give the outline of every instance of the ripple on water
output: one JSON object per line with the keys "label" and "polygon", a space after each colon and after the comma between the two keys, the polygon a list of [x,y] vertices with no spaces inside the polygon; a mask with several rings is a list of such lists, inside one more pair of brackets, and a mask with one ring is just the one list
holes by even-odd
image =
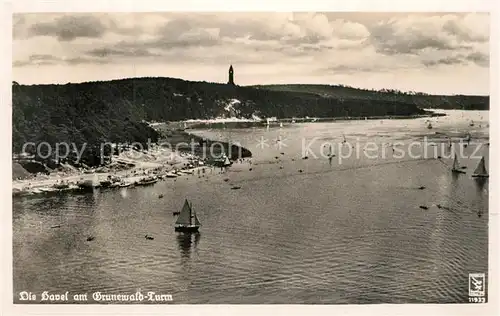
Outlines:
{"label": "ripple on water", "polygon": [[[108,190],[99,194],[23,199],[14,202],[13,226],[14,234],[14,291],[64,290],[117,293],[153,290],[174,296],[174,303],[320,303],[352,304],[371,303],[440,303],[463,302],[467,299],[467,273],[487,271],[488,245],[488,187],[480,188],[467,176],[454,178],[445,165],[434,160],[399,162],[383,160],[348,160],[330,167],[326,160],[291,161],[292,152],[285,148],[283,170],[275,164],[256,164],[253,171],[234,165],[238,172],[209,176],[209,181],[159,182],[154,186],[127,190],[125,196],[118,191]],[[172,211],[179,209],[187,196],[194,205],[203,224],[200,234],[188,236],[174,232]],[[256,160],[273,161],[276,152],[257,152]],[[472,170],[476,161],[463,160],[463,164]],[[313,133],[318,131],[295,130],[291,133]],[[145,234],[153,235],[155,240],[145,240]],[[49,229],[57,223],[63,223],[59,229]],[[229,190],[237,182],[240,190]],[[90,242],[85,241],[90,234],[96,238]],[[428,206],[427,210],[420,209],[419,204]],[[439,210],[437,203],[448,208]],[[230,185],[222,180],[230,177]],[[156,198],[161,192],[163,199]]]}

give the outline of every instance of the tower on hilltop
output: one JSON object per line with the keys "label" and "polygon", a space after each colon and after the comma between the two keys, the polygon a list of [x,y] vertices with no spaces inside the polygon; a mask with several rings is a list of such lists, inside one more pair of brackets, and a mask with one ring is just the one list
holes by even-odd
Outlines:
{"label": "tower on hilltop", "polygon": [[235,85],[234,82],[234,71],[232,65],[230,65],[229,70],[229,77],[228,84],[231,85]]}

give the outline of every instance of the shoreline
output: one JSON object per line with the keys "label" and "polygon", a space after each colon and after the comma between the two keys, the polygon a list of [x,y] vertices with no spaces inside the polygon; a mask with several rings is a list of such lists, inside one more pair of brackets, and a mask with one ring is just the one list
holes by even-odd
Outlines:
{"label": "shoreline", "polygon": [[[215,141],[190,133],[189,130],[206,127],[217,128],[217,125],[228,128],[248,127],[248,124],[255,126],[267,126],[266,121],[244,122],[240,121],[226,122],[187,122],[172,122],[156,123],[149,125],[162,135],[158,143],[165,141],[174,149],[169,151],[158,146],[154,146],[149,151],[142,153],[131,150],[112,157],[112,162],[96,168],[87,168],[82,170],[62,171],[55,169],[48,176],[40,173],[33,179],[33,172],[28,179],[20,179],[12,180],[12,196],[22,196],[54,192],[68,192],[83,191],[76,184],[80,181],[104,182],[111,177],[117,177],[126,185],[134,185],[141,180],[146,180],[151,177],[158,181],[169,177],[173,178],[182,174],[194,174],[198,169],[220,167],[217,163],[221,161],[213,158],[227,152],[229,159],[233,161],[243,158],[251,158],[252,154],[249,149],[222,141]],[[282,119],[270,122],[269,126],[278,126],[282,123],[326,122],[353,120],[398,119],[411,119],[446,116],[444,113],[432,113],[424,115],[401,116],[382,116],[341,118],[322,118]],[[146,159],[144,160],[127,157],[128,153],[138,155],[145,155]],[[68,184],[67,188],[59,189],[53,186],[61,183],[61,180]],[[216,143],[223,146],[211,146]],[[100,185],[94,185],[96,189]]]}
{"label": "shoreline", "polygon": [[[112,162],[98,168],[91,168],[83,170],[63,171],[54,171],[47,175],[39,173],[30,175],[28,179],[12,179],[12,197],[19,197],[50,193],[69,193],[86,191],[93,188],[106,187],[102,185],[113,178],[119,178],[116,182],[120,182],[123,187],[147,185],[169,178],[175,178],[182,175],[191,175],[197,173],[205,173],[207,169],[212,169],[220,166],[216,158],[224,152],[231,153],[228,157],[232,160],[243,158],[249,158],[253,155],[248,149],[235,145],[230,145],[226,142],[216,142],[223,145],[218,151],[208,153],[208,149],[213,149],[210,145],[215,142],[183,131],[173,130],[165,124],[158,129],[173,148],[178,146],[178,150],[174,151],[156,146],[145,153],[135,152],[131,150],[112,157]],[[86,188],[77,184],[82,182],[93,183]],[[112,170],[119,166],[127,165],[132,167]],[[133,155],[140,155],[142,159],[129,157]],[[116,184],[109,188],[120,188],[120,185]],[[198,146],[183,146],[194,143]],[[55,185],[64,185],[64,188],[59,188]]]}
{"label": "shoreline", "polygon": [[406,119],[416,119],[423,118],[442,117],[447,115],[444,113],[439,113],[433,112],[428,114],[400,115],[367,116],[347,117],[330,117],[316,118],[312,117],[300,118],[286,118],[269,121],[269,126],[266,120],[245,120],[223,121],[189,121],[173,122],[170,124],[176,124],[178,129],[195,129],[218,128],[247,128],[256,127],[279,126],[284,123],[288,124],[309,123],[315,123],[351,121],[377,120]]}
{"label": "shoreline", "polygon": [[[167,141],[169,145],[178,149],[180,153],[190,153],[202,159],[204,159],[207,164],[218,164],[214,161],[225,153],[232,160],[236,160],[242,158],[252,158],[252,153],[247,148],[223,141],[217,141],[205,138],[188,132],[177,127],[184,122],[173,122],[156,125],[155,129],[165,137],[160,141]],[[214,144],[217,144],[221,146],[211,146]]]}

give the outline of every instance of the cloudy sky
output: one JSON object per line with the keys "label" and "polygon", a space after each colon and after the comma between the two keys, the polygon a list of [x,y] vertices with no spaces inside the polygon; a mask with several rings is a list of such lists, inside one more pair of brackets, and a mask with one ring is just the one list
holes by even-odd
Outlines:
{"label": "cloudy sky", "polygon": [[235,82],[240,85],[291,83],[339,84],[378,89],[385,88],[449,94],[489,94],[489,15],[482,13],[342,13],[192,13],[127,13],[15,14],[13,18],[13,79],[23,84],[78,82],[142,76],[175,77],[190,80],[217,82],[227,82],[227,67],[232,63],[235,70]]}

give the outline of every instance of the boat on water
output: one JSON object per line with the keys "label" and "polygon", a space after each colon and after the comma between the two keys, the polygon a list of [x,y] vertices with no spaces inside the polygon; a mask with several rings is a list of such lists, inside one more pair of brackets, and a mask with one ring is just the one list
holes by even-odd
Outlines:
{"label": "boat on water", "polygon": [[201,224],[199,220],[196,215],[196,212],[192,208],[187,199],[186,199],[182,209],[180,212],[178,217],[175,223],[175,232],[185,232],[187,233],[192,232],[197,232]]}
{"label": "boat on water", "polygon": [[117,185],[120,187],[127,187],[132,185],[132,183],[128,183],[124,181],[122,181]]}
{"label": "boat on water", "polygon": [[60,183],[58,183],[53,186],[55,189],[62,190],[67,189],[69,188],[69,184],[62,182]]}
{"label": "boat on water", "polygon": [[485,166],[485,160],[483,155],[478,165],[474,171],[472,175],[472,177],[479,178],[488,178],[489,176]]}
{"label": "boat on water", "polygon": [[474,122],[475,121],[471,121],[469,125],[469,126],[473,127],[475,125]]}
{"label": "boat on water", "polygon": [[142,179],[137,182],[136,181],[136,185],[148,185],[156,183],[158,180],[157,178],[153,177],[150,176]]}
{"label": "boat on water", "polygon": [[430,121],[427,126],[428,129],[432,129],[433,127]]}
{"label": "boat on water", "polygon": [[228,167],[232,165],[232,163],[228,157],[224,155],[224,156],[219,159],[215,160],[214,163],[217,167]]}
{"label": "boat on water", "polygon": [[174,173],[167,173],[165,176],[168,178],[174,178],[178,177],[178,175]]}
{"label": "boat on water", "polygon": [[109,188],[113,188],[118,187],[120,186],[120,182],[112,182],[109,186]]}
{"label": "boat on water", "polygon": [[87,190],[91,190],[95,188],[99,187],[100,184],[98,183],[94,183],[94,181],[92,180],[83,180],[78,182],[77,181],[77,186],[81,189]]}
{"label": "boat on water", "polygon": [[102,180],[104,181],[100,181],[100,186],[103,188],[107,188],[112,186],[113,182],[110,180]]}
{"label": "boat on water", "polygon": [[461,169],[458,162],[458,158],[456,154],[455,153],[453,164],[451,171],[454,173],[460,173],[465,174],[466,172],[462,170],[459,169]]}
{"label": "boat on water", "polygon": [[342,143],[346,143],[346,141],[347,143],[346,138],[344,134],[342,135],[343,139]]}

